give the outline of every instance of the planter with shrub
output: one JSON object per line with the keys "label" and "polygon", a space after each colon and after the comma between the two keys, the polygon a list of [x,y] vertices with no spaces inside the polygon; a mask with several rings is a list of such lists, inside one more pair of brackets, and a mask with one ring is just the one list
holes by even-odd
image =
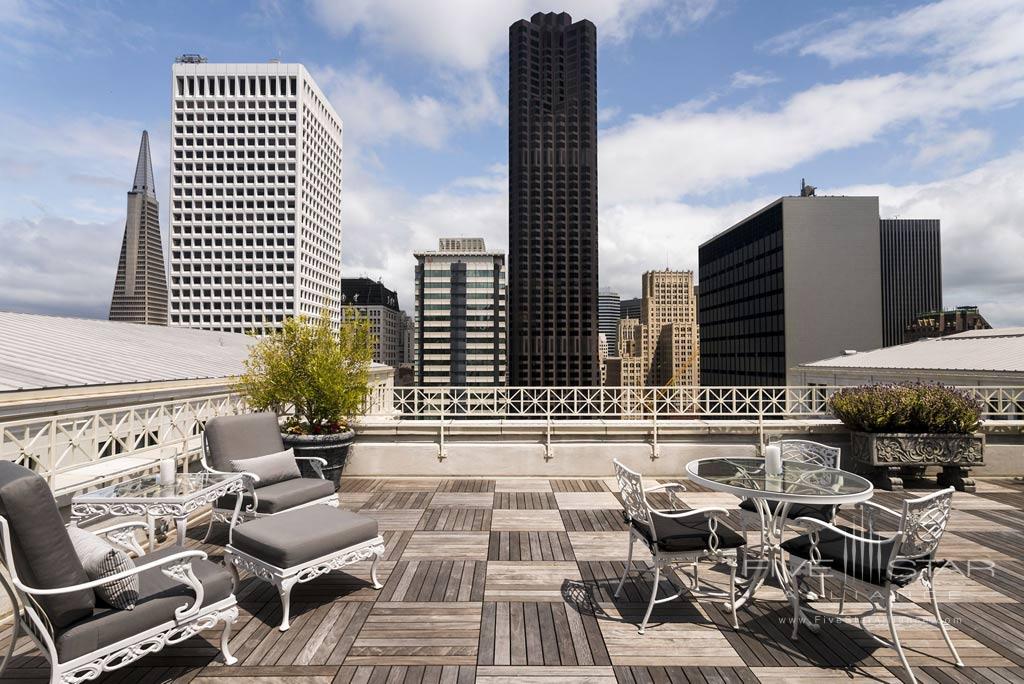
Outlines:
{"label": "planter with shrub", "polygon": [[984,436],[975,432],[980,424],[981,407],[975,399],[956,389],[936,384],[892,384],[840,389],[828,399],[831,411],[851,432],[852,459],[854,469],[870,477],[878,489],[901,490],[904,478],[921,478],[928,466],[941,466],[937,480],[940,486],[953,486],[962,491],[974,491],[974,481],[969,476],[969,469],[983,465]]}
{"label": "planter with shrub", "polygon": [[[338,486],[354,435],[349,424],[363,409],[369,390],[369,371],[372,360],[374,339],[370,331],[369,321],[350,308],[345,311],[339,330],[326,311],[316,321],[300,317],[286,319],[280,329],[267,334],[254,344],[245,363],[245,373],[237,379],[236,387],[254,410],[273,410],[282,418],[282,439],[287,447],[294,449],[296,456],[313,456],[325,459],[324,475]],[[305,469],[307,461],[299,461]],[[303,476],[314,476],[304,471]]]}

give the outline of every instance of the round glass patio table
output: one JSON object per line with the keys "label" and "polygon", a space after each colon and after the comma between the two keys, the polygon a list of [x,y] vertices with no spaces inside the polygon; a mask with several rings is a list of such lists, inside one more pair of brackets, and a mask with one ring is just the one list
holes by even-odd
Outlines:
{"label": "round glass patio table", "polygon": [[[782,473],[775,477],[765,472],[765,459],[754,457],[709,458],[692,461],[685,466],[690,480],[712,490],[731,494],[752,501],[761,519],[761,546],[763,561],[756,564],[745,591],[737,600],[737,608],[751,599],[771,573],[777,578],[785,592],[789,592],[788,572],[782,557],[781,543],[790,510],[793,504],[830,506],[847,503],[856,503],[870,499],[873,493],[873,484],[861,476],[838,469],[792,460],[782,462]],[[773,512],[767,501],[777,502]]]}

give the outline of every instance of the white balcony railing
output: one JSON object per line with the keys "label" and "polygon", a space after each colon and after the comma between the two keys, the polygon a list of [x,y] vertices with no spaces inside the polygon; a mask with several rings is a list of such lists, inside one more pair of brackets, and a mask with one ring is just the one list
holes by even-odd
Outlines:
{"label": "white balcony railing", "polygon": [[[696,420],[741,419],[766,423],[789,419],[828,420],[827,400],[836,387],[556,388],[460,387],[393,387],[390,376],[382,372],[373,378],[366,406],[367,422],[381,427],[380,421],[421,421],[436,424],[442,456],[446,437],[446,426],[462,420],[544,421],[549,441],[558,424],[569,428],[583,420],[646,420],[656,449],[659,427]],[[205,396],[0,422],[0,459],[18,462],[45,476],[57,494],[76,491],[154,467],[159,459],[173,457],[187,462],[201,450],[201,432],[206,421],[212,417],[247,411],[246,403],[234,393]],[[985,421],[1024,421],[1024,387],[963,387],[982,403]]]}
{"label": "white balcony railing", "polygon": [[[411,419],[457,419],[461,418],[498,419],[630,419],[637,420],[726,418],[743,419],[830,418],[826,400],[839,388],[822,386],[716,387],[452,387],[397,387],[393,389],[394,412],[397,417]],[[976,397],[982,405],[984,419],[1024,418],[1024,387],[964,387],[965,391]]]}

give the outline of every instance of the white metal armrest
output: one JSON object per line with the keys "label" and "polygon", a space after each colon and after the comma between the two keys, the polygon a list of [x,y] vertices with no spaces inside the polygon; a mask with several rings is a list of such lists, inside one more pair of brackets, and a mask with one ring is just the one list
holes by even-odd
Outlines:
{"label": "white metal armrest", "polygon": [[679,483],[673,482],[670,482],[657,485],[653,485],[644,489],[645,494],[665,490],[673,504],[675,510],[684,503],[676,494],[676,490],[687,491],[686,487]]}
{"label": "white metal armrest", "polygon": [[[828,530],[850,540],[865,544],[880,545],[890,542],[892,538],[884,538],[874,539],[855,534],[831,524],[812,517],[803,516],[796,518],[794,522],[799,522],[819,529],[812,529],[810,535],[815,535],[823,529]],[[812,540],[815,545],[817,544]]]}
{"label": "white metal armrest", "polygon": [[143,521],[132,521],[115,524],[111,526],[95,530],[86,530],[97,535],[105,535],[112,532],[131,528],[140,529],[144,529],[148,528],[148,524]]}
{"label": "white metal armrest", "polygon": [[135,535],[136,530],[149,528],[148,523],[143,521],[131,521],[117,524],[104,528],[96,530],[87,530],[95,535],[105,537],[107,541],[116,544],[124,549],[133,553],[138,557],[144,556],[145,552],[139,543]]}
{"label": "white metal armrest", "polygon": [[327,460],[320,457],[310,456],[295,456],[296,461],[302,460],[309,461],[313,470],[321,479],[325,479],[322,469],[323,467],[327,466]]}
{"label": "white metal armrest", "polygon": [[294,458],[297,460],[303,460],[316,461],[322,466],[328,465],[327,460],[323,458],[314,456],[295,456]]}
{"label": "white metal armrest", "polygon": [[856,505],[860,507],[876,509],[893,516],[898,519],[903,515],[899,512],[869,500],[865,501],[859,502]]}
{"label": "white metal armrest", "polygon": [[707,515],[710,517],[714,517],[718,515],[728,515],[728,510],[722,507],[705,507],[679,512],[670,512],[654,509],[650,509],[650,513],[662,517],[672,519],[680,519],[700,515]]}

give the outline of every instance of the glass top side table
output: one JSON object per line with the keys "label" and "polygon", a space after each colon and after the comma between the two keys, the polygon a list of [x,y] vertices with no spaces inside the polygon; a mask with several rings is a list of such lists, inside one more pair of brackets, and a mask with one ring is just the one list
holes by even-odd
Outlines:
{"label": "glass top side table", "polygon": [[[169,517],[175,520],[178,546],[184,543],[188,515],[224,496],[232,494],[240,495],[246,488],[242,473],[225,474],[221,473],[198,472],[193,473],[178,473],[174,482],[170,484],[160,484],[156,475],[146,475],[75,496],[72,500],[72,520],[76,522],[82,519],[98,515],[129,516],[145,516],[149,522],[156,517]],[[149,550],[153,549],[153,531],[150,523]]]}

